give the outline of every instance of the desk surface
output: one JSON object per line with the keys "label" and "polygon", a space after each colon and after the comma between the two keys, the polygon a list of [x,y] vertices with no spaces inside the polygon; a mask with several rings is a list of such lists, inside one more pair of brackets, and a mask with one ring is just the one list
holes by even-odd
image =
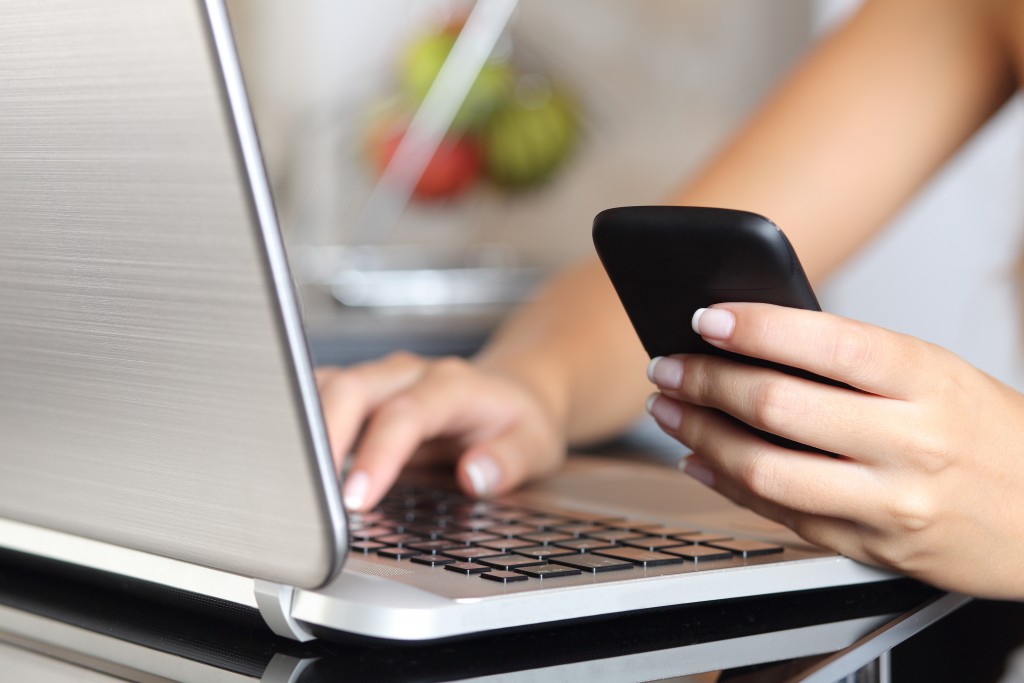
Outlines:
{"label": "desk surface", "polygon": [[[930,604],[933,620],[960,605],[934,589],[906,579],[858,586],[692,605],[627,614],[612,618],[513,631],[472,638],[416,644],[386,642],[354,637],[299,645],[270,634],[255,611],[222,612],[215,605],[170,591],[152,591],[122,582],[104,583],[57,565],[9,553],[0,553],[0,640],[15,648],[0,647],[0,658],[14,666],[52,668],[46,680],[86,680],[60,677],[72,663],[86,668],[96,680],[105,680],[99,673],[135,680],[231,681],[362,681],[536,680],[583,681],[659,680],[707,670],[732,669],[738,674],[754,666],[785,661],[785,677],[772,680],[799,680],[824,666],[825,656],[848,647]],[[928,625],[903,621],[904,637]]]}

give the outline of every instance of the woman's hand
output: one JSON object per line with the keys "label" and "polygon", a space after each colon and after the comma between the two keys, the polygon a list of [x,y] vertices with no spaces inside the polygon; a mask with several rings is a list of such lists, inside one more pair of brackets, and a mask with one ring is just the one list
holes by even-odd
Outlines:
{"label": "woman's hand", "polygon": [[459,358],[430,359],[400,352],[378,361],[345,368],[324,368],[317,370],[317,380],[332,451],[338,468],[349,453],[354,458],[343,488],[346,507],[353,511],[370,510],[393,484],[400,471],[415,454],[416,458],[456,462],[456,478],[462,489],[474,496],[489,496],[508,491],[525,482],[556,470],[564,460],[565,442],[552,408],[524,382],[492,370],[485,370]]}
{"label": "woman's hand", "polygon": [[[759,304],[729,303],[701,310],[694,317],[694,328],[708,342],[723,349],[803,369],[847,384],[861,391],[835,387],[711,356],[677,356],[653,360],[648,374],[660,390],[647,405],[662,428],[694,450],[683,470],[741,504],[788,526],[807,540],[867,563],[891,568],[946,589],[989,597],[1024,600],[1024,396],[974,368],[946,350],[914,338],[832,315]],[[736,421],[843,456],[836,458],[778,447],[760,438]]]}

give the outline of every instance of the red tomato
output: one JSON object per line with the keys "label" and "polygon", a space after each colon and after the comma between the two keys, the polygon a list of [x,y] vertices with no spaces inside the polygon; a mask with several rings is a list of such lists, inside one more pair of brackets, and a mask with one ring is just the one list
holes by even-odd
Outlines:
{"label": "red tomato", "polygon": [[[467,189],[481,173],[482,165],[482,156],[476,142],[468,137],[446,138],[441,143],[428,164],[414,190],[414,196],[425,199],[437,199],[455,196]],[[380,171],[388,164],[405,132],[398,131],[385,137],[375,157]]]}

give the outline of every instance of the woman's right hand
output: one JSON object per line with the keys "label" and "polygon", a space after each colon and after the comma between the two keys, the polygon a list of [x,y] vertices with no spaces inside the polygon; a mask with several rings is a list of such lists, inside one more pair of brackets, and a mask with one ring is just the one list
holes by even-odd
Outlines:
{"label": "woman's right hand", "polygon": [[353,458],[343,487],[345,506],[352,511],[365,511],[376,505],[411,459],[454,463],[457,484],[469,495],[487,497],[512,490],[526,481],[553,473],[564,461],[565,439],[557,409],[542,393],[520,378],[455,357],[431,359],[407,353],[396,353],[380,360],[345,368],[329,367],[317,369],[316,376],[333,456],[339,470],[345,457]]}

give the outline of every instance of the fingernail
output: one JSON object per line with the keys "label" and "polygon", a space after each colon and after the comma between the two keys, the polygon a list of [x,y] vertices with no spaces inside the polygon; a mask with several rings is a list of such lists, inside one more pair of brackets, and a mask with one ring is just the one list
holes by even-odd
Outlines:
{"label": "fingernail", "polygon": [[714,485],[715,481],[715,473],[702,461],[691,455],[680,463],[682,471],[703,484],[710,487]]}
{"label": "fingernail", "polygon": [[465,463],[464,468],[474,492],[478,496],[483,497],[489,495],[496,490],[501,478],[501,471],[497,463],[490,456],[477,456]]}
{"label": "fingernail", "polygon": [[730,337],[735,327],[735,315],[728,310],[717,308],[700,308],[694,314],[691,321],[691,327],[697,334],[710,339],[725,340]]}
{"label": "fingernail", "polygon": [[360,510],[365,502],[367,492],[369,485],[369,477],[364,471],[356,471],[349,474],[344,485],[344,495],[343,493],[345,507],[350,510]]}
{"label": "fingernail", "polygon": [[663,388],[680,389],[683,376],[683,363],[679,359],[659,356],[652,359],[647,369],[647,375],[649,380],[653,383]]}
{"label": "fingernail", "polygon": [[648,413],[663,427],[671,431],[678,431],[682,420],[682,409],[679,403],[658,393],[654,393],[648,398],[646,406]]}

